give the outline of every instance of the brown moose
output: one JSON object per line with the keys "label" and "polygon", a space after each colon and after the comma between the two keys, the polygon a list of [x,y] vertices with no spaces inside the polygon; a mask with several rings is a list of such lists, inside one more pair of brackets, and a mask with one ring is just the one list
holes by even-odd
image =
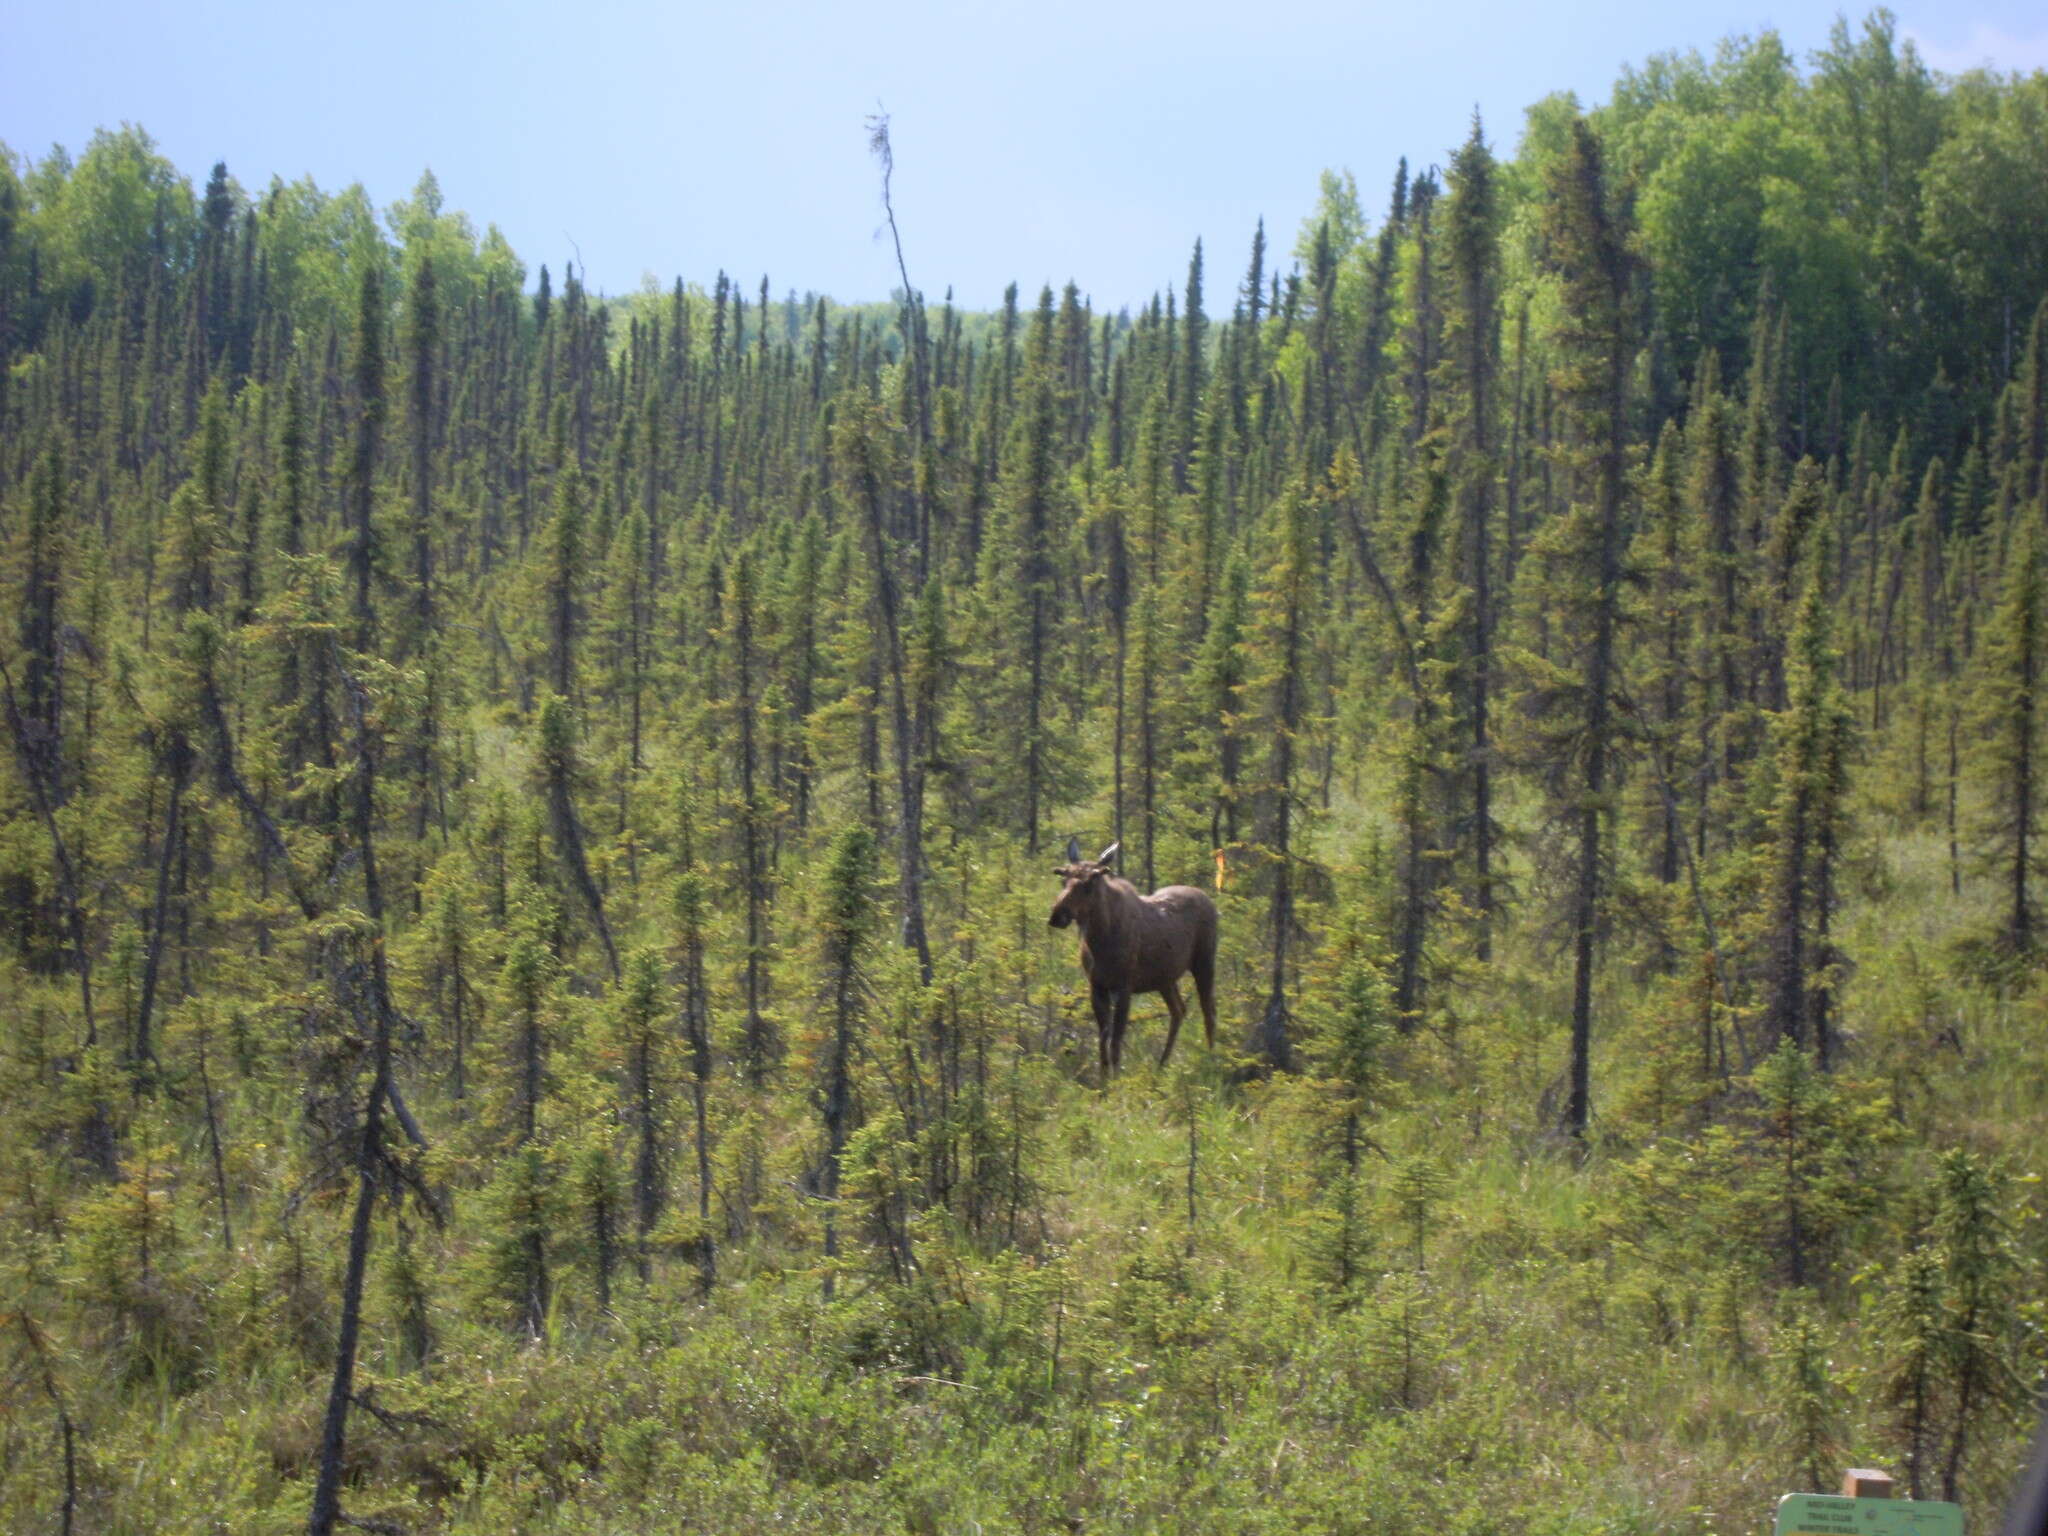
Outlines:
{"label": "brown moose", "polygon": [[1192,973],[1204,1016],[1207,1045],[1215,1047],[1214,966],[1218,932],[1218,912],[1209,895],[1194,887],[1174,884],[1145,897],[1110,870],[1121,843],[1112,845],[1093,861],[1081,859],[1078,843],[1070,839],[1067,864],[1055,868],[1066,884],[1048,919],[1052,927],[1079,926],[1082,938],[1080,962],[1089,979],[1103,1081],[1119,1071],[1132,996],[1155,991],[1164,998],[1170,1019],[1160,1065],[1169,1061],[1186,1011],[1178,986],[1181,975]]}

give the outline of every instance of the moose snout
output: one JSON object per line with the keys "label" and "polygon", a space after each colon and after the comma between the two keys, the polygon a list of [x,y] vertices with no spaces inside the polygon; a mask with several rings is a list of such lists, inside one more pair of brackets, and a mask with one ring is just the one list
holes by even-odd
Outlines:
{"label": "moose snout", "polygon": [[1072,920],[1071,914],[1062,909],[1055,908],[1050,914],[1048,920],[1049,926],[1055,928],[1063,928],[1069,925]]}

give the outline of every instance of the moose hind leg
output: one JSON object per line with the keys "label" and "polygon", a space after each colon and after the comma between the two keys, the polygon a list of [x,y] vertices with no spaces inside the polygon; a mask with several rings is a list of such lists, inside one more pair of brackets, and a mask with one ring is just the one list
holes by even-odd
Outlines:
{"label": "moose hind leg", "polygon": [[1214,988],[1215,956],[1213,945],[1195,955],[1192,970],[1197,994],[1204,1017],[1206,1046],[1212,1051],[1215,1047],[1215,1034],[1216,1026]]}
{"label": "moose hind leg", "polygon": [[1111,1071],[1120,1072],[1123,1046],[1132,1000],[1132,993],[1128,990],[1119,990],[1115,995],[1110,1049]]}
{"label": "moose hind leg", "polygon": [[1169,1013],[1169,1022],[1167,1035],[1159,1064],[1162,1069],[1169,1063],[1186,1011],[1177,980],[1166,985],[1161,992]]}

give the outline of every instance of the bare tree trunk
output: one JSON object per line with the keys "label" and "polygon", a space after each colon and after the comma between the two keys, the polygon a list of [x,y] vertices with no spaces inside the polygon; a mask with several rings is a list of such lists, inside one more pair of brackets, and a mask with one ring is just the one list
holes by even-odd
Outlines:
{"label": "bare tree trunk", "polygon": [[[1112,744],[1113,750],[1113,841],[1120,846],[1124,840],[1124,741],[1125,737],[1127,640],[1125,626],[1121,620],[1113,618],[1115,630],[1113,730]],[[1151,858],[1149,836],[1147,842],[1147,859]],[[1151,889],[1149,874],[1147,888]]]}
{"label": "bare tree trunk", "polygon": [[357,783],[354,830],[360,854],[366,912],[371,927],[368,935],[373,1078],[367,1100],[358,1152],[358,1195],[352,1223],[334,1371],[322,1433],[320,1465],[308,1530],[309,1536],[330,1536],[341,1517],[340,1498],[348,1411],[353,1400],[353,1378],[361,1324],[361,1302],[367,1266],[372,1218],[383,1157],[383,1106],[393,1092],[391,1072],[391,1025],[393,1016],[385,951],[383,902],[374,846],[375,760],[370,741],[366,702],[359,684],[348,678],[357,740]]}
{"label": "bare tree trunk", "polygon": [[221,1240],[224,1251],[232,1255],[233,1244],[220,1124],[215,1096],[206,1058],[206,1033],[201,1031],[198,1042],[198,1064],[206,1121],[211,1166],[221,1223]]}
{"label": "bare tree trunk", "polygon": [[91,961],[76,870],[55,815],[56,794],[46,781],[40,756],[29,748],[29,737],[10,674],[0,660],[0,686],[3,686],[10,736],[14,742],[23,778],[49,837],[62,900],[66,908],[66,921],[78,971],[81,1004],[88,1046],[96,1041],[96,1025],[91,986]]}
{"label": "bare tree trunk", "polygon": [[371,1216],[376,1196],[376,1161],[380,1153],[380,1115],[383,1097],[381,1076],[369,1099],[359,1158],[358,1195],[352,1222],[335,1364],[322,1433],[320,1464],[307,1536],[330,1536],[341,1517],[340,1498],[348,1410],[353,1396],[353,1375],[360,1332],[362,1295],[370,1240]]}
{"label": "bare tree trunk", "polygon": [[64,1497],[60,1510],[60,1531],[63,1536],[72,1536],[78,1491],[75,1439],[76,1427],[57,1383],[50,1359],[47,1341],[33,1324],[25,1311],[17,1311],[14,1316],[38,1372],[42,1389],[56,1410],[63,1448],[64,1476]]}
{"label": "bare tree trunk", "polygon": [[874,566],[875,594],[888,669],[899,807],[898,864],[902,943],[917,955],[922,983],[930,984],[934,971],[926,928],[922,890],[922,820],[924,789],[923,744],[913,724],[906,684],[900,606],[894,564],[883,524],[882,487],[873,463],[864,459],[858,474],[866,518],[869,554]]}
{"label": "bare tree trunk", "polygon": [[1959,712],[1952,693],[1949,705],[1947,728],[1946,826],[1951,889],[1953,896],[1960,898],[1962,892],[1958,834]]}
{"label": "bare tree trunk", "polygon": [[633,1078],[638,1135],[635,1162],[635,1183],[637,1240],[635,1250],[635,1268],[644,1286],[650,1277],[648,1243],[661,1206],[659,1141],[655,1110],[651,1043],[643,1033],[634,1050]]}
{"label": "bare tree trunk", "polygon": [[144,1062],[153,1062],[156,1058],[150,1036],[155,999],[159,984],[173,872],[183,839],[183,802],[192,767],[192,752],[182,733],[173,732],[166,751],[171,781],[163,842],[160,850],[147,955],[136,1022],[130,1048],[131,1062],[138,1072]]}

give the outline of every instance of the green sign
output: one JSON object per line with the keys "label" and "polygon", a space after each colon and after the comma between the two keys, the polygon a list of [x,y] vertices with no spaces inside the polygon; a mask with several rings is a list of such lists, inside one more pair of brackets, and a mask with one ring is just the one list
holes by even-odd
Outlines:
{"label": "green sign", "polygon": [[1772,1536],[1963,1536],[1962,1508],[1955,1503],[1795,1494],[1783,1497],[1778,1504]]}

